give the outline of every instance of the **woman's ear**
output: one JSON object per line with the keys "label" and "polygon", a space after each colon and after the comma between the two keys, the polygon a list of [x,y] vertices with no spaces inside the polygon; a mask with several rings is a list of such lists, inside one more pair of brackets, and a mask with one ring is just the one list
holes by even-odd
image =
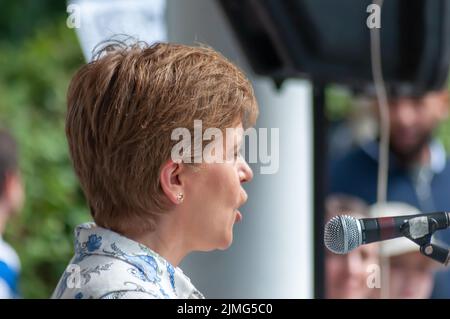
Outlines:
{"label": "woman's ear", "polygon": [[180,174],[182,173],[185,168],[183,163],[177,163],[171,160],[167,160],[162,166],[160,170],[160,183],[163,191],[169,200],[174,204],[179,204],[182,202],[184,195],[184,186],[180,178]]}

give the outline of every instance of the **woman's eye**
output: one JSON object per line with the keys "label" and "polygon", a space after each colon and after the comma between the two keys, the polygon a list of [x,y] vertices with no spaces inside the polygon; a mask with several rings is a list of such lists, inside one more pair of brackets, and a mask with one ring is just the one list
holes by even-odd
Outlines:
{"label": "woman's eye", "polygon": [[235,159],[237,159],[242,156],[242,149],[238,149],[240,150],[235,151]]}

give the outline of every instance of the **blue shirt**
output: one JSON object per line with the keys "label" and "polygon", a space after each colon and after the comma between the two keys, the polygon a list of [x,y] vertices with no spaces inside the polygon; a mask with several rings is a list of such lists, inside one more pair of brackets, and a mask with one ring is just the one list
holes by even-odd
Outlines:
{"label": "blue shirt", "polygon": [[[409,169],[401,166],[393,154],[390,154],[388,180],[387,201],[405,202],[416,207],[423,212],[444,211],[450,211],[450,166],[442,145],[434,140],[430,145],[430,165]],[[329,193],[339,193],[352,195],[361,198],[369,204],[375,204],[377,195],[378,153],[378,145],[375,141],[361,147],[357,147],[344,157],[331,163]],[[437,273],[432,298],[450,298],[450,271]],[[436,237],[450,245],[450,230],[436,232]]]}
{"label": "blue shirt", "polygon": [[19,297],[18,290],[18,284],[20,269],[20,262],[15,250],[0,237],[0,299],[11,299]]}

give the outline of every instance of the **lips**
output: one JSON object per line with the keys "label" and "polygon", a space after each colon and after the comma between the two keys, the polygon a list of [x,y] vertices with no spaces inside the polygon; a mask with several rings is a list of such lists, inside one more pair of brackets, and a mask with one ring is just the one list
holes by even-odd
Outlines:
{"label": "lips", "polygon": [[[238,207],[241,207],[247,200],[248,196],[245,190],[244,189],[240,189],[242,190],[242,199]],[[241,213],[238,209],[235,209],[236,215],[235,222],[239,222],[241,221],[243,217]]]}
{"label": "lips", "polygon": [[241,221],[243,217],[239,210],[236,210],[236,217],[235,222],[237,223]]}
{"label": "lips", "polygon": [[239,206],[238,207],[242,206],[247,200],[248,198],[248,196],[246,192],[243,188],[241,188],[242,192],[242,200]]}

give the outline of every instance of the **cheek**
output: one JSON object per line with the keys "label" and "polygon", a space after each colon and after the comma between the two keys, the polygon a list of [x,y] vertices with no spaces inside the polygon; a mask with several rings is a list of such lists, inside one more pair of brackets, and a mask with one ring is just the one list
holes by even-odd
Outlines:
{"label": "cheek", "polygon": [[416,289],[420,289],[421,294],[425,296],[422,297],[426,297],[426,295],[430,294],[432,289],[433,285],[434,278],[432,274],[426,273],[425,273],[418,271],[412,276],[413,280],[412,286],[416,288]]}
{"label": "cheek", "polygon": [[424,276],[426,276],[426,278],[424,278],[423,294],[427,299],[431,294],[433,289],[434,283],[434,276],[430,274]]}
{"label": "cheek", "polygon": [[239,199],[240,189],[240,183],[234,168],[230,165],[226,164],[213,164],[211,165],[218,165],[212,169],[210,174],[205,182],[205,190],[210,196],[209,198],[213,201],[215,200],[220,202],[224,205],[228,205],[235,206]]}
{"label": "cheek", "polygon": [[391,294],[396,297],[398,297],[403,288],[403,284],[404,278],[403,274],[399,271],[391,269],[390,274],[390,278],[389,278]]}
{"label": "cheek", "polygon": [[395,267],[393,270],[391,267],[391,273],[390,278],[392,293],[396,295],[394,296],[401,297],[406,293],[411,293],[411,291],[418,292],[420,295],[420,291],[423,287],[419,284],[418,279],[415,272],[410,271],[405,267]]}
{"label": "cheek", "polygon": [[436,107],[431,110],[427,107],[423,107],[420,111],[418,115],[418,118],[416,122],[417,124],[418,125],[424,129],[432,129],[440,120],[441,116],[439,111],[437,107]]}
{"label": "cheek", "polygon": [[344,267],[343,263],[338,258],[334,257],[327,257],[326,260],[326,273],[327,279],[331,282],[339,281],[339,279],[343,277],[341,273],[342,273],[342,270]]}

